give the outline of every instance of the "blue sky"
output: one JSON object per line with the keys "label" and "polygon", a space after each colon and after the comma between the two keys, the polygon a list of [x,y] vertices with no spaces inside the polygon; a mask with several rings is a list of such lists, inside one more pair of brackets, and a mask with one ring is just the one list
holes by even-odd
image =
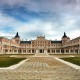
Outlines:
{"label": "blue sky", "polygon": [[63,35],[64,32],[66,32],[68,37],[69,36],[72,39],[76,37],[80,36],[80,6],[80,0],[1,0],[0,7],[0,36],[3,36],[10,37],[10,38],[15,36],[16,32],[19,32],[19,34],[21,37],[21,39],[29,39],[27,40],[35,39],[37,35],[39,35],[44,36],[44,34],[46,38],[49,39],[55,40],[56,39],[60,40]]}

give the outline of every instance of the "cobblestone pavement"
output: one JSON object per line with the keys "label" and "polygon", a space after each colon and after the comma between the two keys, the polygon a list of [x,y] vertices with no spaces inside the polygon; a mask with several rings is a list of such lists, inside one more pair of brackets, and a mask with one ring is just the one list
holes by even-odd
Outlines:
{"label": "cobblestone pavement", "polygon": [[44,57],[46,56],[42,57],[35,57],[37,56],[29,58],[29,60],[24,63],[24,64],[13,70],[0,70],[0,80],[80,80],[80,70],[77,70],[70,67],[56,60],[52,57]]}

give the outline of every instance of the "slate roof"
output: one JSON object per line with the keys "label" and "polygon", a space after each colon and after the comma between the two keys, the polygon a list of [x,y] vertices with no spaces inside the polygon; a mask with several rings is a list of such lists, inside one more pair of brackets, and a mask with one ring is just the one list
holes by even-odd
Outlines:
{"label": "slate roof", "polygon": [[64,37],[62,38],[67,37],[65,31],[63,36]]}
{"label": "slate roof", "polygon": [[31,44],[31,41],[21,41],[20,44]]}
{"label": "slate roof", "polygon": [[18,37],[20,37],[17,31],[15,38]]}
{"label": "slate roof", "polygon": [[78,39],[80,39],[80,35],[79,37],[77,37],[71,40],[70,41]]}
{"label": "slate roof", "polygon": [[63,42],[61,41],[51,41],[51,43],[55,44],[59,44]]}

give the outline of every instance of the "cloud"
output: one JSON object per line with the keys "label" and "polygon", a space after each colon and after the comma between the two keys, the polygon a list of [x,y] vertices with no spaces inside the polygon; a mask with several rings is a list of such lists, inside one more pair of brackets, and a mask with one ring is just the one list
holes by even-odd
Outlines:
{"label": "cloud", "polygon": [[59,12],[64,11],[62,12],[67,11],[73,12],[76,11],[80,11],[79,6],[80,8],[80,1],[78,0],[2,0],[1,3],[1,5],[7,5],[5,4],[12,6],[12,7],[16,5],[19,6],[24,6],[29,10],[37,12],[52,12],[56,11]]}
{"label": "cloud", "polygon": [[78,29],[70,31],[67,35],[71,37],[71,39],[73,39],[80,36],[80,33],[79,35],[80,30]]}
{"label": "cloud", "polygon": [[[80,21],[79,23],[80,19],[80,8],[79,10],[80,4],[79,6],[80,2],[79,0],[2,0],[0,4],[0,34],[4,36],[8,35],[10,36],[12,36],[10,35],[15,36],[15,33],[18,31],[22,39],[23,38],[32,39],[36,37],[38,35],[43,35],[43,36],[45,35],[47,39],[61,39],[62,36],[64,31],[68,33],[68,35],[72,38],[74,38],[78,36],[80,36],[76,33],[80,31],[79,28],[80,30]],[[74,35],[73,31],[74,33],[75,31],[75,37]]]}
{"label": "cloud", "polygon": [[19,26],[20,24],[20,22],[14,18],[12,17],[10,17],[1,13],[0,14],[0,30],[1,36],[6,36],[8,34],[12,34],[12,36],[15,31],[15,27]]}
{"label": "cloud", "polygon": [[[30,37],[30,39],[36,37],[38,35],[44,35],[42,36],[47,35],[48,39],[49,38],[51,37],[48,37],[52,35],[56,32],[53,30],[55,25],[53,26],[52,22],[44,22],[40,20],[34,20],[33,22],[33,20],[27,23],[22,24],[24,25],[19,26],[19,30],[18,27],[16,27],[16,30],[18,30],[18,32],[25,34],[24,36],[23,34],[23,37],[27,36],[25,37]],[[28,34],[29,34],[29,35],[28,36]]]}
{"label": "cloud", "polygon": [[[69,37],[71,37],[71,39],[80,36],[76,34],[78,34],[77,31],[79,32],[80,30],[78,30],[79,28],[79,24],[78,26],[77,23],[79,21],[79,17],[73,16],[67,16],[61,17],[62,19],[61,18],[61,23],[58,22],[60,21],[52,21],[54,20],[50,21],[44,21],[40,19],[33,19],[27,22],[23,22],[19,20],[16,20],[15,18],[7,16],[3,14],[0,14],[0,32],[1,36],[10,36],[14,37],[16,32],[20,32],[19,33],[21,37],[21,38],[26,39],[26,37],[29,41],[29,39],[33,39],[36,38],[37,35],[41,35],[43,36],[45,35],[47,39],[58,39],[60,40],[63,35],[64,30],[66,32],[67,32]],[[73,32],[75,32],[75,37],[73,34],[72,36]],[[77,25],[77,28],[76,26]]]}
{"label": "cloud", "polygon": [[53,24],[55,25],[52,24],[54,23],[47,21],[48,22],[37,19],[32,20],[28,22],[22,22],[18,20],[15,19],[15,18],[7,16],[3,14],[1,14],[0,17],[0,28],[1,34],[2,36],[6,36],[8,34],[12,34],[13,38],[14,37],[16,32],[20,32],[18,33],[20,34],[22,38],[26,38],[24,37],[31,39],[32,37],[32,39],[36,37],[38,35],[43,35],[47,36],[48,39],[52,37],[51,36],[55,33],[56,33],[54,29],[54,27],[57,25]]}
{"label": "cloud", "polygon": [[16,18],[17,19],[22,20],[20,19],[25,20],[33,18],[39,18],[43,19],[41,18],[45,19],[43,18],[47,19],[51,19],[55,17],[55,18],[60,17],[65,14],[69,14],[73,15],[73,14],[75,15],[76,13],[76,15],[80,13],[80,7],[79,9],[80,5],[79,6],[80,2],[79,0],[3,0],[0,7],[0,10],[4,13],[8,15]]}

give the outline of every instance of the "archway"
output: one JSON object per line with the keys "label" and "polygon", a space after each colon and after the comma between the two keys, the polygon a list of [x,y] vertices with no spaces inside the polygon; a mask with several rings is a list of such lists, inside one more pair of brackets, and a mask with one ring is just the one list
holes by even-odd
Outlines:
{"label": "archway", "polygon": [[41,54],[43,52],[41,48],[40,51]]}

